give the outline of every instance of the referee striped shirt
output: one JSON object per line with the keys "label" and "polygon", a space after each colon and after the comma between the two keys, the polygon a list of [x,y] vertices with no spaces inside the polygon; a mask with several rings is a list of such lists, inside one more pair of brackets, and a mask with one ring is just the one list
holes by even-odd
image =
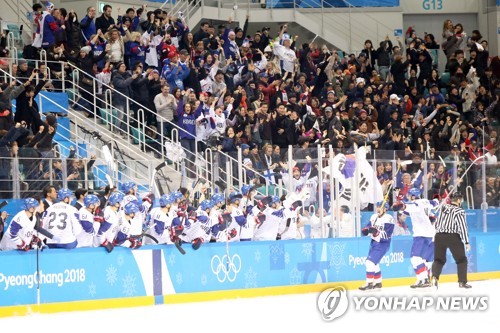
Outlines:
{"label": "referee striped shirt", "polygon": [[460,207],[450,204],[444,204],[439,215],[435,224],[436,233],[440,233],[459,234],[461,239],[465,244],[469,243],[468,233],[468,229],[466,221],[465,211]]}

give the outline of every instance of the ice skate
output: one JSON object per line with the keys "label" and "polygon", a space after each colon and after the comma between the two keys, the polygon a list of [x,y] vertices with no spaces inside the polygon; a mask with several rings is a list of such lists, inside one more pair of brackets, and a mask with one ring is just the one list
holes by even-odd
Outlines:
{"label": "ice skate", "polygon": [[374,289],[374,285],[371,283],[369,283],[363,286],[359,287],[359,290],[364,291],[370,290]]}
{"label": "ice skate", "polygon": [[472,286],[465,282],[459,282],[459,288],[470,289],[472,288]]}

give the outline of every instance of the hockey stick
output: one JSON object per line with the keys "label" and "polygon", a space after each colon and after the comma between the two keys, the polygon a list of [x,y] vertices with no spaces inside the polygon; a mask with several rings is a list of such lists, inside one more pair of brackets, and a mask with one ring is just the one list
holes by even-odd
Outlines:
{"label": "hockey stick", "polygon": [[7,206],[8,202],[4,200],[4,202],[3,200],[0,204],[0,209],[1,209],[6,206]]}
{"label": "hockey stick", "polygon": [[[452,193],[454,193],[466,174],[476,162],[486,157],[483,155],[476,158],[465,171],[460,178],[459,178],[454,186],[448,194],[448,197],[450,197]],[[435,211],[439,211],[442,207],[446,201],[447,200],[443,200],[435,209]]]}
{"label": "hockey stick", "polygon": [[[167,162],[165,161],[163,161],[155,167],[150,183],[150,191],[156,196],[154,197],[158,197],[161,195],[159,190],[158,186],[154,186],[156,185],[155,179],[156,175],[162,168],[166,166]],[[156,192],[153,191],[156,189]]]}

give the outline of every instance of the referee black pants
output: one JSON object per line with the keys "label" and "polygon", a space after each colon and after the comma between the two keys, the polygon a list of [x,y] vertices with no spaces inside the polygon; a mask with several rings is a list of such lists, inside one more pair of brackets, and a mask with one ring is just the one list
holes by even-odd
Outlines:
{"label": "referee black pants", "polygon": [[446,250],[449,249],[457,265],[458,282],[467,283],[467,258],[465,253],[465,249],[459,234],[453,233],[438,233],[435,235],[434,246],[434,261],[432,267],[432,275],[439,279],[442,269],[446,262]]}

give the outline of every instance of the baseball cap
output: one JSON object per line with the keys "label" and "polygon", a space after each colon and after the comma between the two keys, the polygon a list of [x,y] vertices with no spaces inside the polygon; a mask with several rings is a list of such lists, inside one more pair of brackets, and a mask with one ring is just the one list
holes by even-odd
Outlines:
{"label": "baseball cap", "polygon": [[248,149],[251,147],[247,144],[241,144],[241,149],[243,150]]}
{"label": "baseball cap", "polygon": [[400,100],[401,99],[397,96],[399,95],[394,94],[391,94],[390,97],[391,101],[392,99],[396,99]]}
{"label": "baseball cap", "polygon": [[325,107],[324,111],[326,112],[324,113],[329,112],[333,112],[333,108],[329,106],[327,106],[328,107]]}

